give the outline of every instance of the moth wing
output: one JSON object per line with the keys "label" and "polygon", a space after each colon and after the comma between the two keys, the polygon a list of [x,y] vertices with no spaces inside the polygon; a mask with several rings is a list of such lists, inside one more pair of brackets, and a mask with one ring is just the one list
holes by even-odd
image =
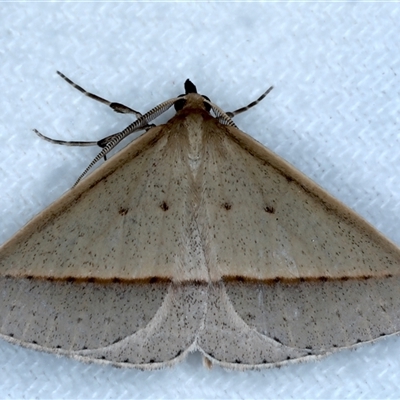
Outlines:
{"label": "moth wing", "polygon": [[36,217],[0,250],[0,332],[3,338],[19,344],[88,360],[101,360],[150,368],[171,362],[184,354],[193,343],[199,328],[199,314],[203,315],[204,291],[201,287],[194,293],[186,287],[173,286],[174,278],[204,281],[203,270],[186,261],[195,244],[191,242],[191,230],[193,225],[191,183],[182,142],[179,136],[164,130],[165,126],[152,129],[111,159],[84,181]]}
{"label": "moth wing", "polygon": [[268,366],[325,354],[400,331],[400,251],[371,226],[283,160],[239,130],[229,127],[218,129],[210,127],[204,147],[203,196],[199,214],[200,228],[207,253],[213,285],[210,291],[205,326],[198,340],[199,348],[214,361],[229,367],[242,366]]}
{"label": "moth wing", "polygon": [[194,257],[190,253],[192,249],[195,192],[189,166],[185,143],[187,136],[181,132],[170,131],[168,124],[150,130],[111,159],[79,185],[71,190],[36,217],[1,248],[1,275],[50,279],[149,280],[153,278],[171,280],[207,280],[208,274],[206,266],[190,263]]}

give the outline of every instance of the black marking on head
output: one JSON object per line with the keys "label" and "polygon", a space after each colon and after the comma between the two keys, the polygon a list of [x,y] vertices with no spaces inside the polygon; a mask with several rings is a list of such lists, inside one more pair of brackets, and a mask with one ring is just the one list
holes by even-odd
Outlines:
{"label": "black marking on head", "polygon": [[267,213],[274,214],[275,212],[275,211],[274,207],[270,206],[265,206],[264,209]]}
{"label": "black marking on head", "polygon": [[267,364],[267,360],[265,359],[263,359],[262,363],[265,364]]}
{"label": "black marking on head", "polygon": [[75,278],[71,276],[69,277],[67,277],[66,280],[67,282],[72,283],[75,281]]}
{"label": "black marking on head", "polygon": [[175,356],[175,358],[180,356],[182,353],[181,349],[180,352],[179,350]]}
{"label": "black marking on head", "polygon": [[237,359],[234,361],[234,362],[238,364],[241,364],[241,360]]}
{"label": "black marking on head", "polygon": [[211,110],[211,106],[208,102],[204,101],[203,104],[207,112],[210,112]]}
{"label": "black marking on head", "polygon": [[185,82],[184,86],[185,88],[185,92],[186,94],[193,93],[197,93],[197,90],[195,85],[188,79]]}
{"label": "black marking on head", "polygon": [[280,344],[282,344],[282,342],[276,337],[273,338],[273,339]]}
{"label": "black marking on head", "polygon": [[125,359],[124,361],[123,359],[123,363],[129,363],[129,359]]}
{"label": "black marking on head", "polygon": [[87,281],[90,283],[94,283],[95,282],[95,278],[93,277],[89,277]]}
{"label": "black marking on head", "polygon": [[28,280],[32,280],[33,279],[33,275],[28,275],[27,278]]}
{"label": "black marking on head", "polygon": [[14,334],[13,333],[9,333],[8,336],[13,337],[14,337]]}
{"label": "black marking on head", "polygon": [[[182,110],[185,105],[187,101],[185,98],[181,98],[174,102],[174,107],[176,111],[178,111]],[[181,95],[177,97],[181,97],[185,95]]]}
{"label": "black marking on head", "polygon": [[165,201],[164,201],[160,204],[160,208],[164,211],[166,211],[170,208],[169,207]]}
{"label": "black marking on head", "polygon": [[210,99],[207,96],[203,95],[202,96],[206,101],[203,102],[204,107],[208,113],[209,112],[210,112],[212,107],[210,103],[211,103]]}
{"label": "black marking on head", "polygon": [[118,213],[122,216],[127,215],[129,209],[127,208],[120,208],[118,211]]}
{"label": "black marking on head", "polygon": [[154,359],[150,359],[149,362],[150,364],[155,363],[155,360]]}
{"label": "black marking on head", "polygon": [[230,203],[226,202],[224,203],[223,203],[222,207],[226,209],[224,210],[231,210],[232,206]]}
{"label": "black marking on head", "polygon": [[120,283],[121,281],[121,279],[117,277],[114,277],[112,280],[113,283]]}
{"label": "black marking on head", "polygon": [[152,284],[158,283],[160,281],[158,277],[152,277],[149,279],[149,283]]}
{"label": "black marking on head", "polygon": [[37,341],[32,341],[32,344],[37,344]]}

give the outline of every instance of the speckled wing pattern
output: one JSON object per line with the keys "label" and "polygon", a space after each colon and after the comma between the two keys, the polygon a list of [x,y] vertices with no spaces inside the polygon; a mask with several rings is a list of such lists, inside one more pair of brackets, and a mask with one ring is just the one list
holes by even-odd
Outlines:
{"label": "speckled wing pattern", "polygon": [[191,94],[192,100],[166,124],[150,129],[34,219],[0,250],[0,332],[3,339],[37,349],[70,356],[78,359],[146,369],[163,367],[183,359],[189,351],[199,350],[212,362],[228,368],[262,368],[316,357],[400,331],[400,251],[368,224],[284,161],[235,127],[223,125],[203,108],[197,94]]}

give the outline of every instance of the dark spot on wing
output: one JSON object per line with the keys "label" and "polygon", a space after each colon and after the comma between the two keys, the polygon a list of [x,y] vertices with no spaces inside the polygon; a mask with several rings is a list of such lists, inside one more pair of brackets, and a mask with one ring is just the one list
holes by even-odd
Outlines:
{"label": "dark spot on wing", "polygon": [[224,210],[231,210],[232,206],[230,203],[226,202],[221,206],[224,208],[226,209]]}
{"label": "dark spot on wing", "polygon": [[265,205],[264,210],[268,213],[274,214],[275,212],[275,211],[274,207],[270,206],[266,206]]}
{"label": "dark spot on wing", "polygon": [[164,201],[160,204],[160,208],[164,211],[166,211],[170,208],[169,207],[165,201]]}

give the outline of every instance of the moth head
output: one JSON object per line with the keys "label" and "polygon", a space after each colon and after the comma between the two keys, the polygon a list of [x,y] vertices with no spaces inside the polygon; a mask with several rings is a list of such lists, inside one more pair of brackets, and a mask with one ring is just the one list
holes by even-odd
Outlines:
{"label": "moth head", "polygon": [[185,90],[185,94],[178,95],[178,100],[175,101],[174,106],[176,111],[180,111],[185,107],[189,105],[192,107],[200,107],[204,109],[209,113],[211,109],[210,99],[206,96],[198,94],[196,87],[188,78],[184,84]]}

